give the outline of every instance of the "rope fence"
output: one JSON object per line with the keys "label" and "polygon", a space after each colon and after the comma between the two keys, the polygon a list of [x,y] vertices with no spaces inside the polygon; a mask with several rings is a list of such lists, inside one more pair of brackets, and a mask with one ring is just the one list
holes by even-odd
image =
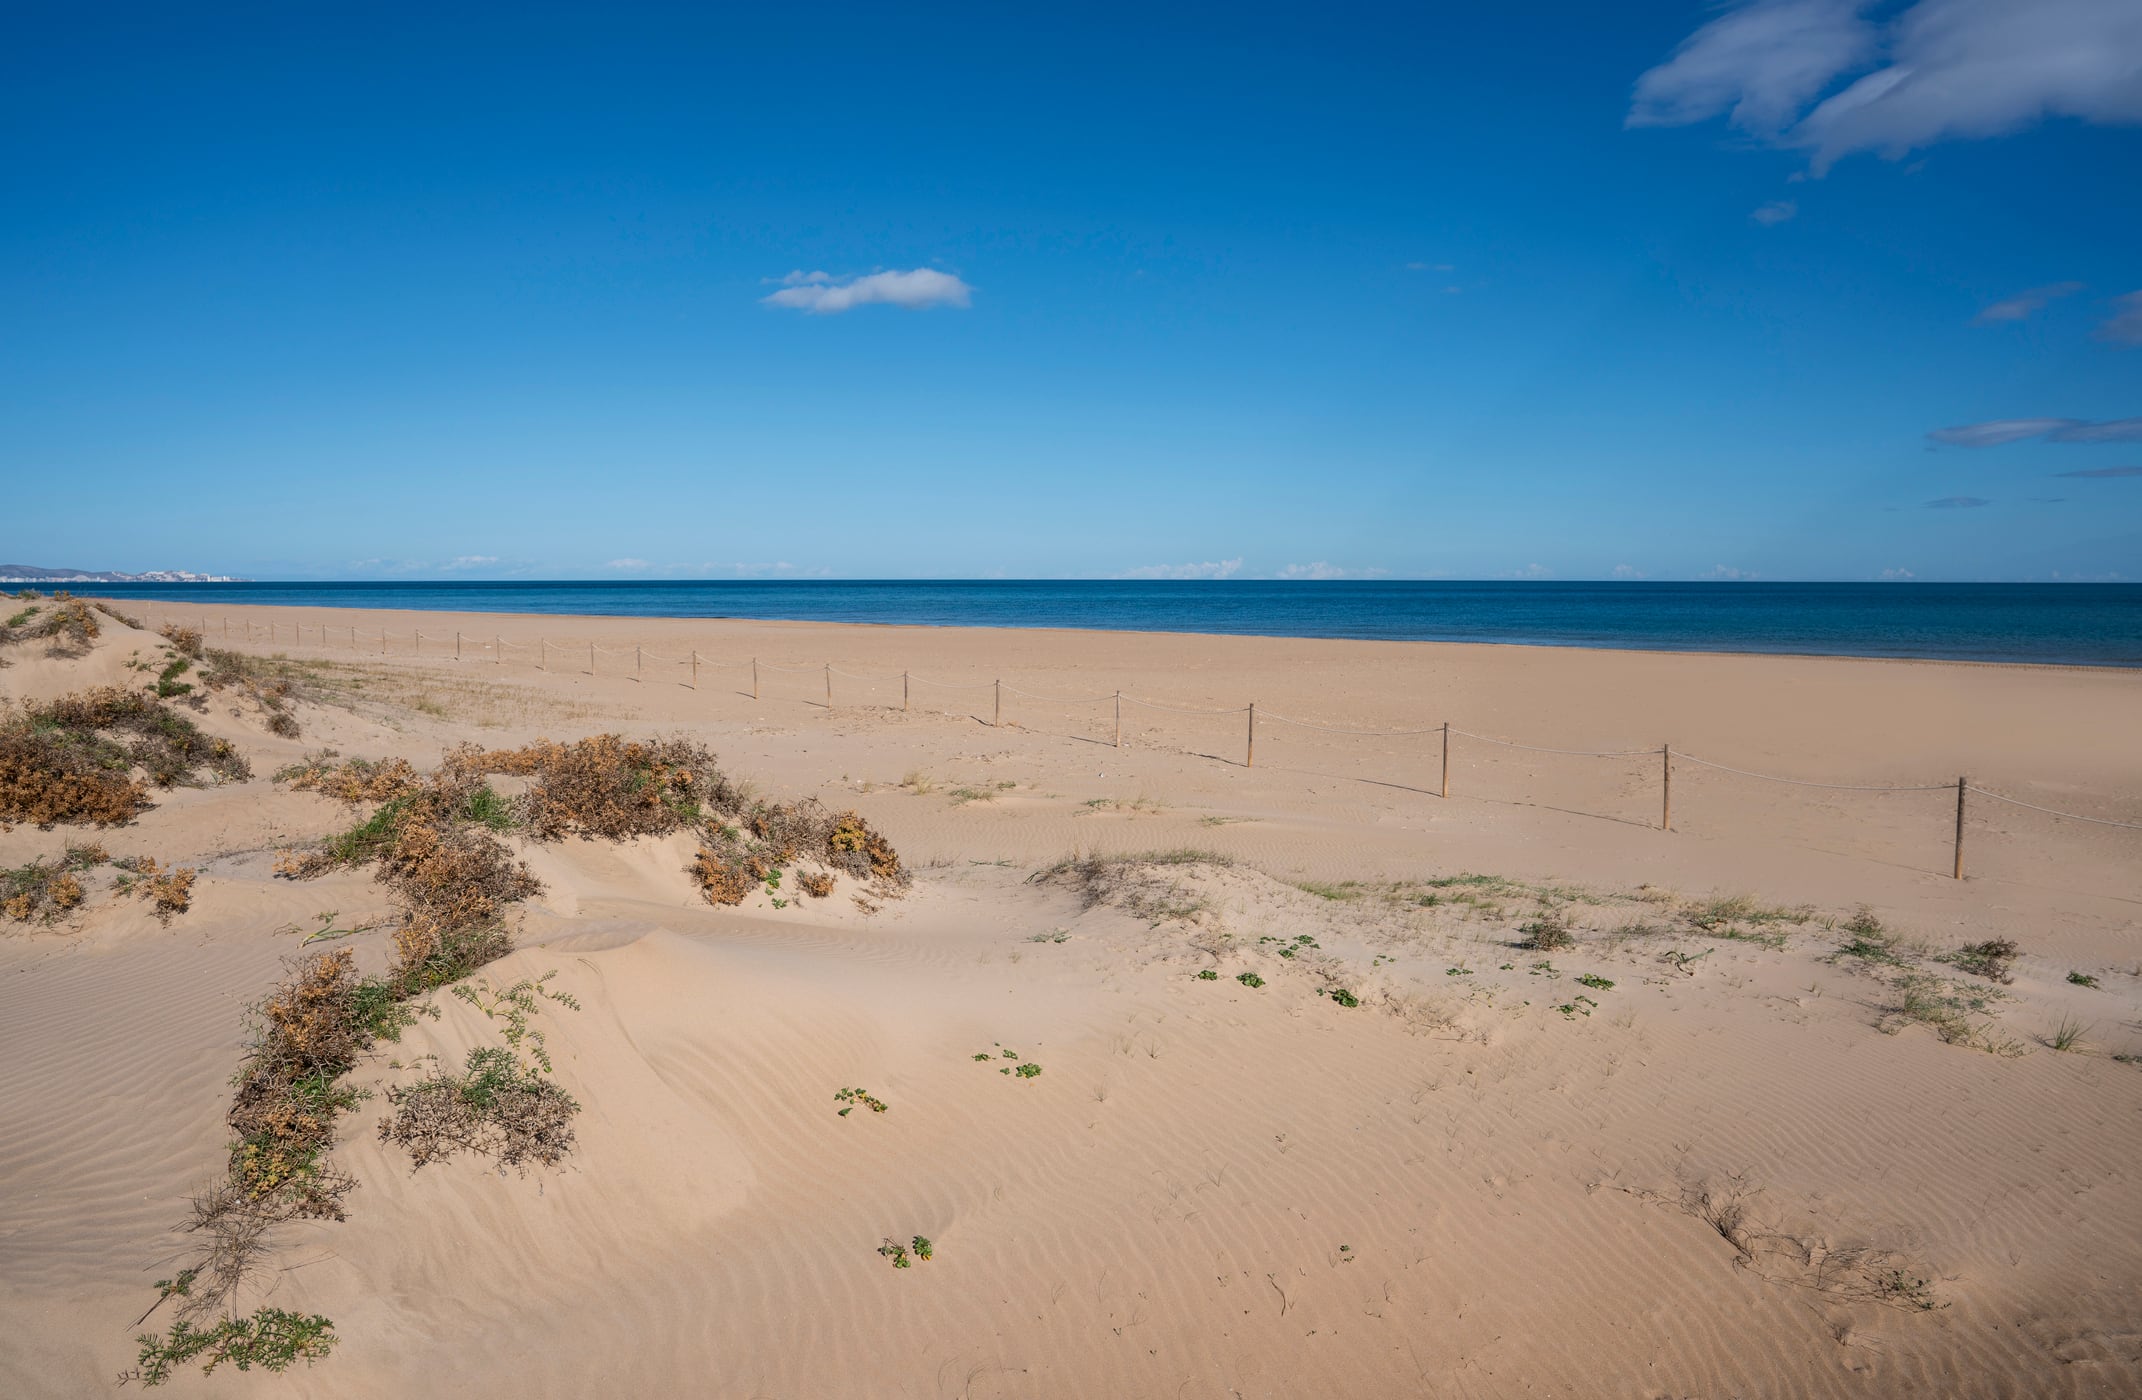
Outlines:
{"label": "rope fence", "polygon": [[[502,667],[507,649],[534,654],[536,670],[552,671],[551,653],[576,661],[585,652],[587,675],[599,675],[601,656],[632,658],[631,679],[643,680],[646,663],[690,668],[690,688],[697,690],[700,667],[750,671],[751,700],[761,700],[761,673],[823,676],[826,709],[834,708],[834,677],[870,684],[901,683],[903,712],[910,709],[916,684],[951,691],[992,691],[992,726],[1003,726],[1003,697],[1008,694],[1049,704],[1113,706],[1113,747],[1122,748],[1122,709],[1126,703],[1149,710],[1205,718],[1246,716],[1242,766],[1254,768],[1259,706],[1215,708],[1177,705],[1115,691],[1088,696],[1057,696],[1005,685],[1002,681],[954,682],[903,672],[871,675],[840,670],[829,663],[800,667],[779,665],[756,658],[722,660],[692,650],[682,658],[647,652],[641,647],[620,648],[540,637],[534,645],[465,634],[400,634],[378,631],[378,655],[390,656],[393,641],[406,637],[409,656],[467,661],[471,651]],[[1660,830],[1672,831],[1672,782],[1675,761],[1770,783],[1819,790],[1875,794],[1955,792],[1952,876],[1965,878],[1964,854],[1969,797],[1977,796],[2058,819],[2142,832],[2142,824],[2063,811],[1972,785],[1966,775],[1951,782],[1898,785],[1847,784],[1800,779],[1723,764],[1663,745],[1656,749],[1592,750],[1533,745],[1455,728],[1450,723],[1405,729],[1368,729],[1326,725],[1263,710],[1263,720],[1334,735],[1391,739],[1440,736],[1441,798],[1450,798],[1452,740],[1460,738],[1519,751],[1606,760],[1658,759],[1660,763]],[[256,626],[271,646],[279,641],[281,627],[290,626],[294,645],[305,646],[305,632],[316,632],[320,648],[371,654],[372,633],[353,627],[239,621],[240,631],[233,633],[231,618],[220,618],[223,640],[257,642]],[[199,627],[205,637],[212,630],[205,616]]]}

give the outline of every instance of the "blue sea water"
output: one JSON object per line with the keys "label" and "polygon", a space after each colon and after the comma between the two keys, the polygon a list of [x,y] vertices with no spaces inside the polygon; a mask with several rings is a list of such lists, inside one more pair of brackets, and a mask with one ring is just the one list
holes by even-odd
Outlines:
{"label": "blue sea water", "polygon": [[1954,659],[2142,667],[2142,584],[1347,582],[1183,581],[784,581],[418,582],[79,585],[85,595],[181,600],[211,612],[250,604],[622,616],[713,617],[923,625],[1067,628],[1388,640],[1429,640],[1642,649]]}

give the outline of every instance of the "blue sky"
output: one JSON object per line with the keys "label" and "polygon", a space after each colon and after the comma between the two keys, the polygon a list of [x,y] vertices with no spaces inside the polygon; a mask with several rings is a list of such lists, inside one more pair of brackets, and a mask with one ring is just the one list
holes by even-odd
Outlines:
{"label": "blue sky", "polygon": [[0,62],[0,214],[0,560],[97,568],[181,567],[258,577],[1269,576],[2036,579],[2142,577],[2142,13],[2138,0],[1766,0],[1724,7],[1677,2],[1492,6],[975,9],[216,7],[17,8]]}

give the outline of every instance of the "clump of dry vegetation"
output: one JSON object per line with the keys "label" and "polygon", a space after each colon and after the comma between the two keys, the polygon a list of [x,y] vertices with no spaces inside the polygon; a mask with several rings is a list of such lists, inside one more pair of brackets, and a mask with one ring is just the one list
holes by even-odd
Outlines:
{"label": "clump of dry vegetation", "polygon": [[50,924],[81,906],[87,896],[79,875],[109,860],[106,851],[96,845],[70,845],[58,860],[36,861],[14,869],[0,870],[0,913],[12,921]]}
{"label": "clump of dry vegetation", "polygon": [[123,858],[113,863],[122,871],[120,891],[131,891],[151,903],[152,910],[161,924],[168,927],[173,917],[189,909],[192,888],[200,872],[196,869],[185,867],[165,868],[151,856]]}
{"label": "clump of dry vegetation", "polygon": [[1941,959],[1965,972],[2002,984],[2012,983],[2012,964],[2021,954],[2021,947],[2009,939],[1995,939],[1961,946]]}
{"label": "clump of dry vegetation", "polygon": [[415,790],[422,782],[415,768],[404,759],[396,758],[377,763],[357,757],[338,764],[332,751],[322,751],[274,773],[274,780],[300,791],[311,791],[349,803],[386,802]]}
{"label": "clump of dry vegetation", "polygon": [[[32,602],[0,621],[0,647],[30,640],[46,640],[50,642],[48,653],[54,656],[81,655],[101,633],[101,626],[89,605],[63,591],[46,602]],[[42,597],[31,590],[15,595],[19,601]]]}
{"label": "clump of dry vegetation", "polygon": [[201,660],[204,655],[204,636],[199,630],[185,627],[171,622],[160,629],[160,634],[174,651],[179,655],[193,661]]}
{"label": "clump of dry vegetation", "polygon": [[251,775],[246,761],[228,741],[212,738],[153,695],[106,686],[0,714],[0,822],[25,821],[46,827],[57,823],[116,825],[130,820],[149,805],[147,789],[241,780]]}
{"label": "clump of dry vegetation", "polygon": [[893,847],[855,811],[835,812],[812,799],[786,805],[761,799],[723,771],[709,749],[684,737],[630,741],[615,734],[600,734],[570,743],[543,741],[515,750],[462,749],[448,756],[447,767],[466,774],[510,774],[529,778],[528,790],[511,804],[499,804],[504,821],[540,841],[574,836],[618,840],[696,830],[702,842],[688,870],[711,903],[736,904],[758,884],[778,885],[781,867],[808,861],[821,869],[804,872],[807,894],[831,894],[833,873],[846,874],[884,893],[903,887],[910,879]]}

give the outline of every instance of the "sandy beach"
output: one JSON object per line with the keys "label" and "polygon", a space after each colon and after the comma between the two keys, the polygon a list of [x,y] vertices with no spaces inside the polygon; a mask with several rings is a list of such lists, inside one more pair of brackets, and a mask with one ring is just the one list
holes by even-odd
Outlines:
{"label": "sandy beach", "polygon": [[[199,871],[188,908],[165,922],[98,873],[65,917],[0,925],[0,1393],[96,1394],[132,1365],[194,1191],[223,1170],[245,1018],[330,909],[361,969],[387,965],[395,906],[368,868],[293,879],[276,866],[372,812],[272,776],[321,752],[432,769],[460,743],[498,750],[601,733],[690,737],[762,794],[857,812],[899,852],[912,884],[808,899],[772,884],[725,908],[693,883],[694,836],[501,838],[537,879],[492,982],[544,975],[578,1003],[541,1014],[557,1082],[581,1107],[569,1156],[523,1173],[466,1154],[419,1169],[375,1128],[425,1054],[458,1061],[496,1022],[455,996],[358,1064],[332,1158],[355,1181],[345,1219],[287,1221],[248,1301],[333,1318],[333,1355],[278,1376],[178,1369],[171,1394],[889,1396],[2106,1396],[2142,1392],[2141,1118],[2142,831],[2043,813],[2142,823],[2142,672],[2047,667],[1111,633],[262,608],[222,611],[125,601],[77,655],[9,647],[0,696],[28,704],[155,675],[171,623],[292,676],[295,737],[220,691],[190,716],[251,763],[249,780],[163,789],[133,822],[95,832],[23,822],[0,834],[0,868],[57,858],[76,841]],[[934,1257],[895,1269],[879,1246],[918,1235]],[[1954,879],[1957,779],[1968,779],[1963,880]],[[1956,950],[2007,940],[2016,954],[1990,970]],[[852,1085],[888,1111],[839,1112]],[[1520,948],[1545,918],[1568,942]],[[1670,832],[1660,746],[1673,748]]]}

